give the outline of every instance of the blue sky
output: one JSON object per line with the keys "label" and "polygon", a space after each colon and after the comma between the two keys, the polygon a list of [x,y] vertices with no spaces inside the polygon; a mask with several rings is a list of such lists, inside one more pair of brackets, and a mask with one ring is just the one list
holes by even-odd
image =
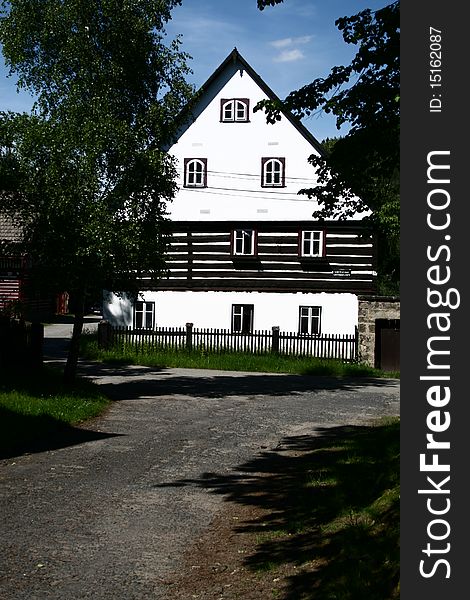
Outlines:
{"label": "blue sky", "polygon": [[[183,0],[182,5],[173,11],[173,17],[167,28],[169,36],[182,35],[183,49],[193,58],[189,63],[193,72],[189,80],[199,88],[235,47],[279,97],[283,98],[291,91],[317,78],[328,74],[333,65],[348,64],[354,53],[354,47],[346,45],[334,23],[338,17],[353,15],[367,7],[375,10],[387,4],[384,0],[285,0],[282,4],[259,11],[255,0]],[[29,111],[32,101],[26,92],[17,93],[14,78],[8,78],[4,65],[0,63],[0,110]],[[319,140],[338,135],[333,118],[323,114],[304,119],[304,124]]]}

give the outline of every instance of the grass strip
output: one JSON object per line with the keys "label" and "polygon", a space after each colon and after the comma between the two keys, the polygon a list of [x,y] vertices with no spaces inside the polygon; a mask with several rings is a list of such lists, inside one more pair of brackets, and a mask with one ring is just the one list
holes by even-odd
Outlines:
{"label": "grass strip", "polygon": [[267,354],[255,354],[239,352],[229,353],[212,353],[197,348],[191,351],[183,350],[157,350],[144,345],[139,347],[139,352],[131,346],[114,348],[106,351],[98,348],[97,338],[96,334],[85,334],[82,340],[81,356],[86,359],[104,363],[138,365],[154,367],[190,368],[253,372],[278,373],[341,377],[366,377],[399,378],[399,372],[385,372],[363,364],[343,362],[339,360]]}
{"label": "grass strip", "polygon": [[0,451],[4,456],[15,451],[34,450],[35,445],[43,443],[52,436],[72,431],[73,426],[98,415],[108,406],[109,401],[98,389],[96,385],[78,378],[72,387],[64,384],[62,371],[47,366],[27,374],[9,370],[0,372]]}
{"label": "grass strip", "polygon": [[248,567],[259,574],[269,572],[273,581],[280,581],[279,597],[322,600],[399,600],[399,418],[387,418],[368,426],[354,426],[333,428],[324,438],[312,438],[309,442],[304,439],[293,455],[280,457],[280,468],[263,482],[263,502],[272,504],[272,509],[254,529]]}

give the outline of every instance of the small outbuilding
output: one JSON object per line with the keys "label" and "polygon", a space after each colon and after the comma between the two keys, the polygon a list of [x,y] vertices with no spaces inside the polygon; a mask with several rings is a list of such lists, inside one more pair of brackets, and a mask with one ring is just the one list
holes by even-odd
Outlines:
{"label": "small outbuilding", "polygon": [[379,368],[386,371],[400,371],[400,297],[380,296],[358,296],[358,338],[359,360],[369,366]]}

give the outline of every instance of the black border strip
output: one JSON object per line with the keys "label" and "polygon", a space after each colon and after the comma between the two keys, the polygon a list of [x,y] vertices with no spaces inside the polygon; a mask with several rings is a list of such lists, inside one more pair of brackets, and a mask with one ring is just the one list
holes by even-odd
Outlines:
{"label": "black border strip", "polygon": [[[410,0],[401,5],[401,255],[402,259],[401,294],[401,599],[406,600],[421,598],[428,600],[461,598],[465,596],[469,529],[466,484],[468,478],[469,408],[466,374],[469,370],[467,300],[469,293],[467,258],[469,254],[466,210],[469,203],[467,177],[470,167],[470,156],[466,147],[468,136],[468,102],[465,90],[468,56],[468,3],[429,1],[422,3]],[[432,440],[441,442],[441,447],[434,447],[426,436],[433,434]]]}

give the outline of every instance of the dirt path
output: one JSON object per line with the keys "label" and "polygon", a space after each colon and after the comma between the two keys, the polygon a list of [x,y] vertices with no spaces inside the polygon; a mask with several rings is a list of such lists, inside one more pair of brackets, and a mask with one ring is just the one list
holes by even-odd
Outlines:
{"label": "dirt path", "polygon": [[241,473],[239,467],[273,447],[285,436],[315,436],[321,428],[362,421],[378,416],[399,414],[399,387],[397,381],[341,382],[321,378],[176,369],[114,368],[82,365],[82,372],[99,383],[115,401],[105,415],[82,428],[83,442],[79,438],[71,445],[0,461],[0,595],[3,600],[153,599],[169,597],[186,549],[206,533],[210,523],[223,513],[224,502]]}

